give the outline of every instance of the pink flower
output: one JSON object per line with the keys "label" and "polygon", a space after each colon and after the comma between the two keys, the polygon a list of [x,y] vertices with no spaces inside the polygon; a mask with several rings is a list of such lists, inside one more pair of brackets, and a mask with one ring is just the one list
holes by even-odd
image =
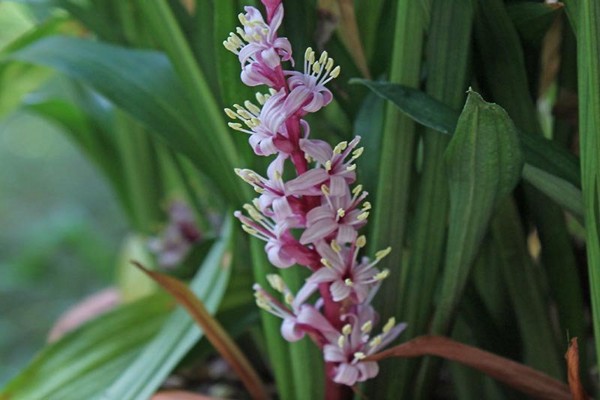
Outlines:
{"label": "pink flower", "polygon": [[330,103],[333,97],[331,92],[324,85],[339,75],[340,71],[339,65],[333,68],[334,60],[328,57],[327,52],[323,52],[318,60],[315,59],[315,52],[309,47],[305,53],[304,72],[290,71],[284,71],[288,78],[287,83],[290,90],[289,96],[286,100],[286,108],[300,111],[299,114],[301,116],[307,113],[315,112]]}
{"label": "pink flower", "polygon": [[379,370],[377,363],[372,361],[362,361],[367,357],[374,354],[395,339],[405,328],[406,324],[396,324],[394,318],[390,318],[383,328],[382,333],[371,338],[370,334],[377,317],[375,312],[369,304],[355,306],[355,313],[346,314],[343,319],[348,321],[337,338],[323,347],[325,361],[337,364],[332,378],[334,382],[351,386],[358,382],[362,382],[376,376]]}
{"label": "pink flower", "polygon": [[356,136],[351,142],[341,142],[333,149],[329,144],[320,140],[300,139],[300,147],[305,153],[316,161],[318,166],[324,167],[327,177],[320,182],[314,182],[319,185],[325,183],[328,185],[332,196],[340,196],[344,194],[345,187],[353,183],[356,179],[356,166],[353,162],[362,155],[363,147],[355,149],[360,140],[360,136]]}
{"label": "pink flower", "polygon": [[322,258],[323,267],[314,272],[307,281],[315,284],[326,283],[331,283],[330,290],[333,301],[339,302],[348,298],[355,303],[362,303],[367,299],[372,288],[379,283],[389,275],[389,270],[380,271],[374,266],[390,252],[390,248],[377,252],[375,260],[371,262],[367,257],[363,257],[359,263],[357,259],[357,255],[360,248],[364,247],[366,241],[362,235],[352,247],[341,246],[334,240],[329,246],[324,240],[316,243],[316,250]]}
{"label": "pink flower", "polygon": [[238,55],[242,68],[241,79],[248,87],[263,84],[279,89],[284,85],[280,62],[291,60],[291,46],[287,38],[277,38],[277,30],[281,24],[283,17],[283,7],[280,3],[276,8],[266,8],[269,13],[269,24],[265,23],[260,11],[253,7],[245,7],[246,14],[240,14],[239,18],[244,28],[238,28],[236,33],[231,33],[228,39],[223,43],[225,48]]}
{"label": "pink flower", "polygon": [[283,319],[281,330],[282,336],[287,340],[291,342],[297,341],[303,338],[307,332],[318,336],[320,341],[326,341],[335,340],[338,336],[338,332],[322,314],[318,311],[317,307],[305,303],[309,298],[317,289],[316,285],[308,283],[303,286],[294,298],[294,296],[279,275],[271,274],[266,276],[269,283],[275,290],[283,295],[285,304],[280,302],[267,292],[258,284],[254,284],[255,297],[258,306],[268,312]]}
{"label": "pink flower", "polygon": [[300,237],[300,243],[305,244],[314,243],[321,240],[334,238],[340,244],[350,243],[357,239],[357,230],[367,223],[366,222],[371,206],[369,202],[365,202],[361,210],[357,208],[360,202],[367,196],[367,192],[362,192],[362,186],[358,185],[353,191],[353,196],[346,185],[343,196],[330,196],[329,189],[326,185],[322,187],[323,195],[322,205],[309,211],[306,216],[307,222],[306,221],[307,228]]}

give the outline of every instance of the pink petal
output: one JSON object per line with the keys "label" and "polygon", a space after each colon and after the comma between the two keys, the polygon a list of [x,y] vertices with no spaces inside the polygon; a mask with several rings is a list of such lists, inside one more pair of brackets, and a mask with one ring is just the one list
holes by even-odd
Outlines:
{"label": "pink petal", "polygon": [[301,139],[300,142],[300,147],[303,151],[323,166],[327,161],[331,159],[333,152],[332,147],[327,143],[321,140]]}
{"label": "pink petal", "polygon": [[332,218],[327,218],[319,220],[306,229],[303,233],[300,239],[300,244],[306,244],[315,242],[315,241],[323,239],[330,234],[336,230],[338,226]]}
{"label": "pink petal", "polygon": [[337,235],[337,239],[336,239],[340,244],[345,243],[350,243],[354,241],[357,237],[357,231],[352,227],[351,226],[342,224],[343,225],[339,225],[339,229]]}
{"label": "pink petal", "polygon": [[341,301],[348,297],[352,293],[352,288],[347,285],[341,280],[337,280],[331,284],[330,289],[331,294],[334,301],[337,302]]}
{"label": "pink petal", "polygon": [[361,382],[374,377],[378,374],[379,370],[378,363],[370,361],[372,362],[365,361],[367,362],[359,362],[356,366],[359,372],[358,382]]}
{"label": "pink petal", "polygon": [[347,357],[341,348],[336,345],[328,344],[323,347],[324,360],[328,362],[347,362]]}
{"label": "pink petal", "polygon": [[358,379],[359,375],[359,371],[357,367],[346,363],[343,363],[338,366],[335,376],[333,377],[333,381],[340,384],[344,384],[350,386],[354,385]]}
{"label": "pink petal", "polygon": [[340,176],[334,175],[330,177],[330,181],[329,185],[330,191],[331,196],[343,196],[346,192],[348,184],[344,178]]}
{"label": "pink petal", "polygon": [[296,178],[286,183],[287,188],[291,194],[302,195],[300,194],[311,195],[317,195],[321,194],[320,185],[328,179],[329,177],[328,173],[322,169],[318,168],[309,170]]}
{"label": "pink petal", "polygon": [[285,318],[282,323],[281,328],[281,333],[284,338],[288,341],[293,342],[297,341],[303,338],[305,334],[302,330],[297,327],[296,321],[292,318]]}
{"label": "pink petal", "polygon": [[316,284],[321,283],[332,282],[340,278],[339,274],[334,270],[330,268],[323,267],[312,274],[307,280],[311,282]]}

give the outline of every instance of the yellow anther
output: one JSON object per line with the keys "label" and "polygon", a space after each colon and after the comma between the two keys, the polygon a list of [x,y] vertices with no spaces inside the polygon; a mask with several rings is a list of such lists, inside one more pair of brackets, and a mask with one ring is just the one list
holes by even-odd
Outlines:
{"label": "yellow anther", "polygon": [[376,274],[373,278],[374,280],[379,281],[385,279],[389,276],[390,272],[389,269],[384,269],[384,270]]}
{"label": "yellow anther", "polygon": [[349,287],[353,287],[354,286],[354,282],[349,278],[346,278],[344,281],[345,285]]}
{"label": "yellow anther", "polygon": [[383,333],[388,333],[396,324],[395,318],[391,316],[383,328]]}
{"label": "yellow anther", "polygon": [[330,57],[327,61],[325,69],[329,72],[333,66],[334,62],[335,61],[331,58]]}
{"label": "yellow anther", "polygon": [[327,160],[325,164],[325,168],[328,172],[329,171],[332,169],[332,164],[331,160]]}
{"label": "yellow anther", "polygon": [[352,171],[356,170],[357,167],[356,164],[352,164],[348,166],[347,165],[346,170],[351,172]]}
{"label": "yellow anther", "polygon": [[257,235],[258,233],[257,231],[251,228],[246,225],[241,225],[242,229],[247,233],[253,236]]}
{"label": "yellow anther", "polygon": [[345,336],[341,335],[342,336],[339,336],[337,343],[340,348],[343,348],[345,343],[345,338],[346,340]]}
{"label": "yellow anther", "polygon": [[366,358],[366,355],[362,352],[358,352],[354,353],[354,358],[358,360],[362,360]]}
{"label": "yellow anther", "polygon": [[228,125],[231,128],[235,130],[241,131],[243,130],[242,126],[243,125],[239,123],[235,123],[229,122]]}
{"label": "yellow anther", "polygon": [[357,196],[363,190],[363,186],[359,184],[352,190],[352,194],[355,196]]}
{"label": "yellow anther", "polygon": [[234,111],[229,108],[225,108],[224,110],[227,116],[232,119],[237,119],[237,115]]}
{"label": "yellow anther", "polygon": [[315,52],[311,49],[310,53],[309,53],[307,58],[305,59],[308,61],[309,65],[312,65],[315,61]]}
{"label": "yellow anther", "polygon": [[336,213],[338,218],[343,218],[345,215],[345,210],[343,208],[339,208]]}
{"label": "yellow anther", "polygon": [[369,212],[367,211],[365,211],[358,215],[356,219],[360,221],[366,220],[368,218],[369,214]]}
{"label": "yellow anther", "polygon": [[247,25],[249,22],[248,20],[243,13],[240,13],[238,16],[238,18],[241,24],[243,25]]}
{"label": "yellow anther", "polygon": [[328,268],[332,268],[332,265],[330,261],[324,258],[320,258],[322,259],[320,260],[323,265]]}
{"label": "yellow anther", "polygon": [[391,247],[387,247],[386,249],[378,250],[380,251],[376,252],[375,256],[377,260],[380,260],[387,256],[391,251],[392,250]]}
{"label": "yellow anther", "polygon": [[259,114],[261,109],[248,100],[247,99],[244,103],[245,107],[251,112],[254,114]]}
{"label": "yellow anther", "polygon": [[366,321],[361,327],[361,332],[365,333],[369,333],[372,329],[372,321]]}
{"label": "yellow anther", "polygon": [[371,203],[367,201],[363,203],[362,209],[363,211],[367,211],[371,209],[372,207]]}
{"label": "yellow anther", "polygon": [[366,244],[366,238],[363,234],[356,239],[356,246],[359,248],[363,248]]}
{"label": "yellow anther", "polygon": [[361,147],[353,151],[353,157],[351,158],[355,159],[359,158],[363,153],[364,151],[364,147]]}
{"label": "yellow anther", "polygon": [[339,143],[338,143],[333,150],[333,153],[336,154],[341,154],[342,152],[342,151],[346,149],[348,144],[347,141],[343,141]]}
{"label": "yellow anther", "polygon": [[272,288],[281,293],[283,292],[285,288],[285,284],[280,276],[276,274],[267,274],[266,278],[268,282],[271,286]]}
{"label": "yellow anther", "polygon": [[284,297],[285,302],[289,305],[291,305],[293,303],[294,299],[293,295],[291,293],[287,293]]}
{"label": "yellow anther", "polygon": [[339,75],[341,70],[340,66],[336,66],[330,74],[331,77],[333,78],[337,78]]}
{"label": "yellow anther", "polygon": [[321,191],[325,196],[329,196],[330,192],[329,187],[327,185],[323,184],[322,186],[321,184]]}
{"label": "yellow anther", "polygon": [[335,239],[334,240],[332,240],[330,247],[331,245],[332,250],[337,253],[340,253],[341,249],[341,247]]}
{"label": "yellow anther", "polygon": [[321,72],[321,63],[320,65],[319,61],[315,61],[312,65],[313,72],[317,74]]}
{"label": "yellow anther", "polygon": [[266,98],[264,94],[257,92],[255,96],[257,101],[260,105],[264,105]]}
{"label": "yellow anther", "polygon": [[380,335],[377,335],[371,340],[369,344],[371,348],[379,346],[382,342],[382,339]]}
{"label": "yellow anther", "polygon": [[352,326],[349,324],[345,324],[342,329],[342,333],[347,336],[348,334],[349,336],[352,331]]}
{"label": "yellow anther", "polygon": [[323,51],[319,59],[319,62],[322,66],[325,63],[328,58],[328,54],[327,51]]}
{"label": "yellow anther", "polygon": [[308,47],[305,52],[304,57],[307,61],[310,57],[310,55],[313,51],[311,47]]}

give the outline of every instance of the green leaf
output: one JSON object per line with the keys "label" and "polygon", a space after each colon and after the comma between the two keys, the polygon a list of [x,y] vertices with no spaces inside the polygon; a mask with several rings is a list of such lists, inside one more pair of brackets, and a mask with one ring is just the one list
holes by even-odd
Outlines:
{"label": "green leaf", "polygon": [[[177,310],[166,322],[163,328],[145,348],[130,366],[102,394],[101,399],[135,400],[149,398],[163,382],[177,364],[203,335],[192,320],[184,310]],[[190,284],[190,289],[202,300],[210,313],[215,313],[218,308],[226,289],[230,276],[230,269],[231,257],[230,246],[235,242],[232,216],[227,221],[222,234],[222,238],[214,245],[202,264],[198,273]]]}
{"label": "green leaf", "polygon": [[502,108],[494,104],[486,103],[477,93],[470,91],[464,108],[459,119],[455,133],[446,151],[446,160],[450,190],[450,198],[449,231],[447,245],[445,266],[439,303],[434,315],[431,331],[435,333],[447,333],[457,312],[457,305],[465,286],[481,242],[485,234],[494,208],[499,200],[509,194],[518,183],[523,165],[523,160],[518,141],[517,131],[511,120]]}
{"label": "green leaf", "polygon": [[159,330],[172,307],[172,302],[164,295],[153,295],[117,309],[88,323],[68,334],[56,343],[48,345],[21,374],[8,383],[0,393],[1,400],[59,399],[64,400],[95,399],[102,390],[119,376],[131,361],[135,359],[146,344]]}
{"label": "green leaf", "polygon": [[[138,120],[174,149],[189,157],[194,164],[219,184],[219,188],[232,199],[238,196],[237,188],[230,183],[237,181],[232,170],[231,156],[224,154],[224,150],[213,144],[219,135],[228,135],[223,126],[218,130],[214,130],[214,122],[210,119],[200,118],[193,110],[183,87],[168,60],[163,54],[152,51],[133,50],[92,41],[65,37],[51,37],[39,41],[30,46],[7,56],[11,59],[52,67],[75,79],[79,80],[90,86]],[[201,131],[207,132],[201,137],[197,133]],[[212,140],[204,141],[207,137],[212,137]]]}
{"label": "green leaf", "polygon": [[[416,121],[425,126],[443,133],[452,134],[455,128],[459,113],[451,108],[419,90],[401,85],[393,84],[386,82],[378,82],[361,79],[351,79],[353,83],[363,84],[383,98],[391,101],[401,110]],[[568,192],[573,188],[579,188],[581,183],[578,162],[576,157],[569,153],[559,145],[540,136],[522,132],[519,136],[526,163],[531,166],[544,171],[554,177],[553,185],[557,185]],[[534,179],[531,183],[560,204],[566,203],[563,199],[551,197],[560,195],[560,191],[543,191],[549,184],[544,184],[538,187],[539,179]],[[571,210],[577,215],[582,216],[582,203]]]}
{"label": "green leaf", "polygon": [[559,3],[551,4],[526,1],[528,2],[517,2],[507,4],[507,11],[519,34],[523,39],[532,44],[538,45],[551,25],[562,9],[563,5]]}

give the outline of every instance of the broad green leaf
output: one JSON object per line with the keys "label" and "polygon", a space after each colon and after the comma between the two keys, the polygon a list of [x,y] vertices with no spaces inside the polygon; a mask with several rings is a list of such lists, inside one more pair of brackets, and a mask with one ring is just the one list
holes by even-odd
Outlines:
{"label": "broad green leaf", "polygon": [[447,148],[445,156],[449,180],[450,200],[449,229],[446,253],[446,258],[439,303],[434,315],[431,331],[435,333],[446,333],[451,326],[457,311],[457,306],[465,286],[480,245],[497,202],[509,194],[519,181],[523,164],[516,128],[504,110],[495,104],[486,103],[477,93],[470,91],[464,108],[457,125],[456,132]]}
{"label": "broad green leaf", "polygon": [[[460,113],[417,89],[385,82],[377,82],[354,78],[351,82],[363,84],[383,98],[391,101],[400,109],[416,121],[428,127],[443,133],[453,134]],[[527,133],[522,133],[518,136],[522,144],[522,150],[527,164],[545,171],[554,176],[554,183],[562,188],[579,187],[581,183],[578,162],[576,158],[559,145],[540,136]],[[559,192],[543,192],[561,204],[565,202],[560,199],[551,196],[558,196]],[[578,215],[582,215],[582,204],[571,210]],[[545,188],[538,187],[542,192]],[[529,182],[536,186],[536,182]]]}
{"label": "broad green leaf", "polygon": [[[232,169],[231,156],[224,154],[224,150],[215,145],[215,140],[219,141],[217,132],[227,135],[223,128],[215,130],[213,121],[196,115],[180,81],[166,57],[162,54],[154,51],[134,50],[87,40],[64,37],[51,37],[39,41],[6,57],[13,59],[52,67],[92,87],[154,132],[169,146],[187,156],[200,169],[219,184],[218,188],[232,198],[238,198],[237,189],[230,182],[237,182]],[[206,141],[207,136],[213,139]]]}
{"label": "broad green leaf", "polygon": [[153,295],[117,309],[88,323],[68,334],[57,342],[49,345],[34,359],[32,363],[0,391],[0,400],[60,399],[67,400],[94,399],[107,386],[117,378],[138,355],[144,347],[160,329],[174,304],[164,295]]}
{"label": "broad green leaf", "polygon": [[[116,381],[103,391],[100,400],[133,400],[149,398],[163,382],[167,376],[192,347],[203,335],[185,311],[177,309],[166,322],[161,330],[119,377]],[[203,262],[197,275],[190,283],[190,288],[204,303],[209,312],[215,313],[218,308],[226,289],[230,276],[231,253],[230,248],[235,239],[232,221],[233,217],[229,217],[223,230],[222,237],[213,247]]]}

